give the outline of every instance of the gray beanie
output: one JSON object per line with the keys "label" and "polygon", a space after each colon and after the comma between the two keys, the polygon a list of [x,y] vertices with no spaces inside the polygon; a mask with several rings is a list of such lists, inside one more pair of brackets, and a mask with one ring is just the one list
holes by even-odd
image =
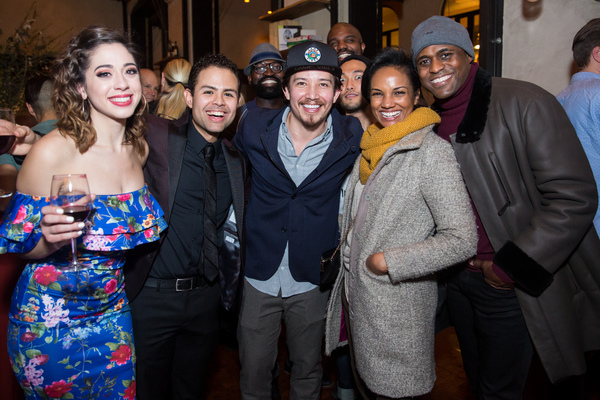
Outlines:
{"label": "gray beanie", "polygon": [[416,58],[423,49],[431,45],[454,45],[464,50],[470,57],[475,58],[473,45],[468,32],[464,26],[450,18],[442,16],[433,16],[418,25],[412,33],[411,42],[411,51],[413,60],[416,64]]}

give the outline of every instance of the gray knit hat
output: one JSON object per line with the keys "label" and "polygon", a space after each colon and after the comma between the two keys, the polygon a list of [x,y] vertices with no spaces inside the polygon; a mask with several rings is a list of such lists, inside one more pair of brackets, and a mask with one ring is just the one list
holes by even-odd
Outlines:
{"label": "gray knit hat", "polygon": [[463,49],[470,57],[475,58],[473,45],[468,32],[465,27],[451,18],[440,16],[433,16],[418,25],[412,33],[411,42],[412,61],[416,63],[416,58],[423,49],[431,45],[453,45]]}
{"label": "gray knit hat", "polygon": [[280,52],[276,47],[269,43],[261,43],[255,47],[251,54],[250,62],[244,69],[244,75],[249,76],[252,70],[252,66],[262,61],[269,60],[278,61],[282,63],[285,69],[285,63]]}

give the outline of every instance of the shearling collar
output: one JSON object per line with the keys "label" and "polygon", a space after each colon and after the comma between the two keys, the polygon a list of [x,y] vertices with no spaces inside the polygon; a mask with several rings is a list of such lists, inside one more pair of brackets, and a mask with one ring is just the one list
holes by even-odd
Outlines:
{"label": "shearling collar", "polygon": [[[474,142],[478,140],[483,132],[487,119],[487,115],[490,103],[492,87],[492,78],[490,74],[482,68],[478,68],[476,74],[471,96],[464,118],[457,128],[456,139],[456,143],[463,143]],[[432,107],[436,112],[441,113],[439,106],[434,103]]]}

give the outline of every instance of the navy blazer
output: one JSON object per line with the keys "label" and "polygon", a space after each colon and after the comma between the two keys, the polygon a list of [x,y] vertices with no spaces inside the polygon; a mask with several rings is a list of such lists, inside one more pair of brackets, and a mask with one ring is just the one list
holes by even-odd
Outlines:
{"label": "navy blazer", "polygon": [[[190,119],[190,113],[186,111],[178,121],[172,121],[152,115],[148,115],[146,140],[149,146],[149,156],[143,170],[145,180],[150,191],[164,210],[166,220],[169,221],[178,184],[187,140],[187,132]],[[138,247],[128,254],[125,269],[126,294],[131,302],[142,288],[147,277],[159,248],[165,235],[159,241]],[[243,221],[244,205],[244,188],[241,157],[228,138],[223,137],[222,146],[229,174],[231,188],[236,221]],[[240,271],[241,260],[237,267],[237,275]]]}
{"label": "navy blazer", "polygon": [[360,152],[359,145],[363,130],[358,120],[353,117],[341,116],[336,110],[332,111],[333,140],[316,169],[297,187],[286,170],[277,150],[278,137],[283,114],[286,108],[276,110],[260,109],[248,113],[234,139],[235,145],[245,158],[251,175],[250,193],[246,211],[245,230],[245,276],[264,281],[273,276],[280,264],[286,247],[289,241],[289,261],[291,274],[296,281],[318,284],[320,279],[320,258],[322,253],[336,246],[338,239],[338,220],[341,185]]}

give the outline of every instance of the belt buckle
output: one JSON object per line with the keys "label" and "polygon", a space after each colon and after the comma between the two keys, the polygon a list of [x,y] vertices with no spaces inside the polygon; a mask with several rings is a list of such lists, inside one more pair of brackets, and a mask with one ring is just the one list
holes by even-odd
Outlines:
{"label": "belt buckle", "polygon": [[193,277],[189,278],[181,278],[176,280],[175,290],[179,292],[180,291],[188,291],[193,289]]}

